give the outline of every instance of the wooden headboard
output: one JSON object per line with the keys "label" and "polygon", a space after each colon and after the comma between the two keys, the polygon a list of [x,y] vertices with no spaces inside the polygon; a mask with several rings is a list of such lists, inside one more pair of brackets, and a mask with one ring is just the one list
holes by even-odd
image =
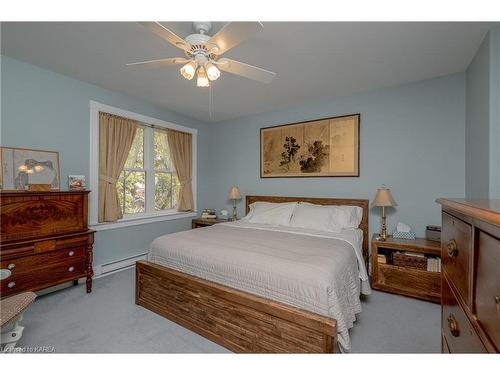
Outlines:
{"label": "wooden headboard", "polygon": [[271,196],[254,196],[246,195],[246,213],[249,213],[249,205],[255,202],[270,202],[275,203],[298,202],[305,202],[320,205],[341,205],[358,206],[362,208],[363,212],[362,220],[359,227],[363,232],[363,255],[366,265],[368,260],[368,253],[369,229],[368,225],[369,207],[369,200],[365,199],[350,199],[328,198],[295,197]]}

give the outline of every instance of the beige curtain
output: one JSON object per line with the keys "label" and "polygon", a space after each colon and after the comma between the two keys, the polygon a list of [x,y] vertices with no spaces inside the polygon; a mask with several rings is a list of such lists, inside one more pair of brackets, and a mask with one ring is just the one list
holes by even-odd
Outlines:
{"label": "beige curtain", "polygon": [[173,162],[180,184],[179,199],[177,207],[178,211],[192,211],[194,207],[192,185],[192,135],[187,133],[167,129],[167,137],[170,151]]}
{"label": "beige curtain", "polygon": [[125,164],[137,130],[137,121],[105,113],[99,112],[99,175],[98,222],[113,222],[123,217],[117,193],[116,184],[122,170]]}

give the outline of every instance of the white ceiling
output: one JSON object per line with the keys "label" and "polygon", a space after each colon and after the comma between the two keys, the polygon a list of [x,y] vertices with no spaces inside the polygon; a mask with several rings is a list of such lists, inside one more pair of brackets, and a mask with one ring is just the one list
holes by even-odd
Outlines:
{"label": "white ceiling", "polygon": [[[148,71],[129,71],[124,66],[129,62],[168,57],[183,56],[182,52],[135,23],[2,23],[2,54],[3,54],[103,87],[147,100],[161,106],[204,121],[221,121],[311,101],[430,78],[465,70],[492,23],[354,23],[266,22],[262,31],[228,52],[224,56],[277,72],[277,76],[273,82],[267,85],[222,72],[221,78],[213,84],[213,119],[208,119],[208,89],[197,88],[194,81],[188,81],[180,77],[177,66]],[[183,38],[192,32],[191,23],[178,23],[161,22]],[[216,23],[213,28],[217,31],[224,23]]]}

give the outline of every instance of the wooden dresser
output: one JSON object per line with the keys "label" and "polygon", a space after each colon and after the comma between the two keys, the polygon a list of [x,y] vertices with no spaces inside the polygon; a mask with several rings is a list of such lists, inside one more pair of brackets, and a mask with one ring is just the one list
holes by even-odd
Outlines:
{"label": "wooden dresser", "polygon": [[26,192],[0,191],[0,258],[1,268],[11,271],[10,276],[1,280],[0,293],[1,297],[25,291],[36,291],[62,283],[86,277],[87,293],[91,293],[93,271],[92,266],[92,250],[94,239],[94,231],[87,228],[88,191]]}
{"label": "wooden dresser", "polygon": [[500,349],[500,200],[469,200],[440,199],[436,201],[442,205],[442,292],[441,312],[442,353],[498,353]]}

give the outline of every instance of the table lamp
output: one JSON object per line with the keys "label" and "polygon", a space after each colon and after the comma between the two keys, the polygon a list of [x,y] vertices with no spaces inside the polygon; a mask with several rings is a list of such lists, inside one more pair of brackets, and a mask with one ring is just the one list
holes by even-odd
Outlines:
{"label": "table lamp", "polygon": [[386,241],[387,237],[386,218],[385,207],[391,207],[398,206],[391,194],[390,189],[386,188],[384,184],[380,187],[382,188],[378,188],[371,206],[381,207],[382,216],[381,221],[380,240]]}
{"label": "table lamp", "polygon": [[233,185],[230,190],[229,193],[229,199],[232,200],[233,204],[233,210],[232,221],[236,221],[237,220],[237,216],[236,201],[241,199],[241,196],[240,191],[238,187]]}

